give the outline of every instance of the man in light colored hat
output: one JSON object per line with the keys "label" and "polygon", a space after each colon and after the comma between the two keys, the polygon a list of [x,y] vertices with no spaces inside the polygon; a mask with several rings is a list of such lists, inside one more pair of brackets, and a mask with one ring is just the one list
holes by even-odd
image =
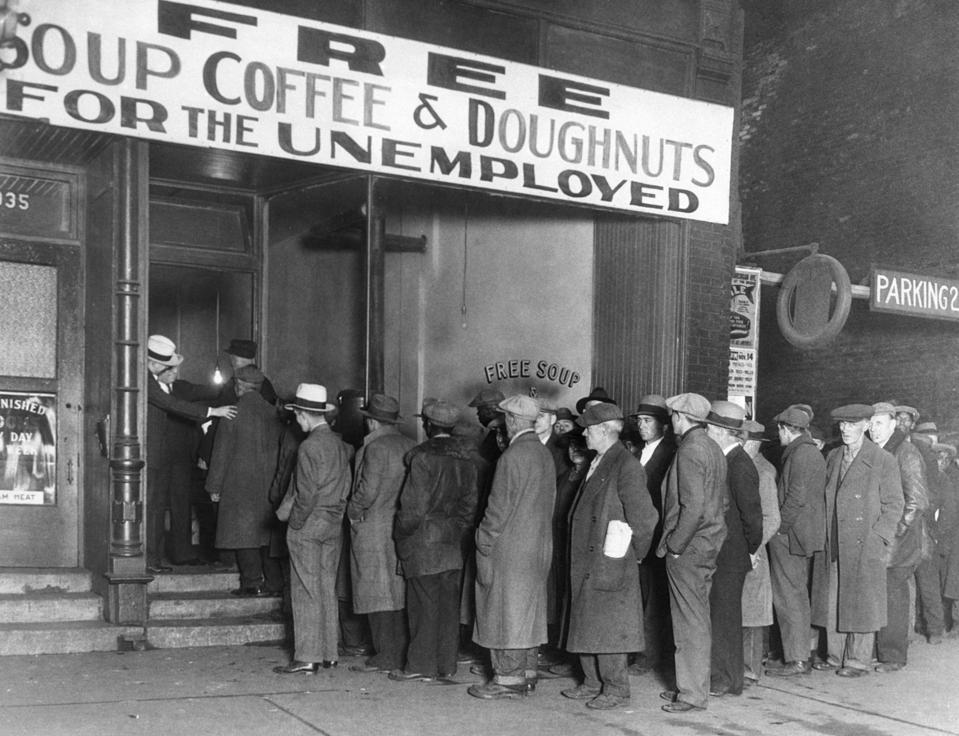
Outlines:
{"label": "man in light colored hat", "polygon": [[[616,404],[601,403],[587,408],[577,421],[585,430],[587,446],[596,453],[572,509],[569,520],[569,575],[568,620],[564,638],[566,651],[578,653],[585,680],[576,687],[562,692],[568,698],[586,700],[587,707],[604,710],[625,705],[631,696],[627,663],[628,653],[645,649],[641,596],[636,566],[648,551],[656,521],[656,513],[646,492],[646,477],[641,465],[618,439],[624,423],[622,411]],[[612,552],[609,548],[613,534],[612,526],[628,537],[622,549]]]}
{"label": "man in light colored hat", "polygon": [[667,712],[680,713],[707,708],[710,679],[710,653],[712,644],[709,597],[718,554],[726,535],[725,511],[728,500],[726,460],[718,445],[707,436],[703,425],[710,409],[710,402],[698,393],[682,393],[666,400],[677,442],[677,450],[663,483],[663,529],[656,555],[665,558],[670,592],[670,611],[673,628],[676,690],[663,691],[660,696],[668,702],[662,708]]}
{"label": "man in light colored hat", "polygon": [[747,573],[751,570],[763,538],[763,518],[759,489],[758,470],[741,445],[746,417],[744,407],[729,401],[713,401],[705,421],[707,435],[719,445],[726,458],[729,501],[725,513],[727,533],[716,559],[716,568],[710,593],[710,615],[712,634],[710,696],[741,695],[744,684],[742,613],[742,593]]}
{"label": "man in light colored hat", "polygon": [[929,505],[929,492],[925,463],[917,446],[909,441],[898,425],[895,406],[885,402],[874,404],[869,430],[870,438],[880,447],[894,456],[899,467],[903,497],[903,508],[892,544],[886,570],[887,622],[878,632],[876,643],[879,663],[874,669],[878,672],[894,672],[906,665],[910,622],[910,597],[908,583],[921,561],[923,544],[923,516]]}
{"label": "man in light colored hat", "polygon": [[459,637],[460,580],[463,563],[463,538],[473,532],[477,493],[477,472],[473,449],[464,439],[451,436],[460,416],[459,408],[447,401],[435,399],[423,407],[422,420],[428,439],[408,452],[405,459],[408,473],[400,498],[394,533],[400,566],[406,579],[410,639],[404,668],[389,675],[395,680],[450,680],[456,672]]}
{"label": "man in light colored hat", "polygon": [[826,463],[826,536],[823,553],[814,557],[811,603],[813,625],[826,629],[827,658],[821,667],[835,670],[842,677],[858,677],[868,673],[877,631],[887,623],[886,568],[904,504],[899,468],[895,458],[864,435],[875,410],[869,404],[849,404],[831,411],[833,421],[838,422],[842,445],[830,451]]}
{"label": "man in light colored hat", "polygon": [[[232,418],[237,414],[235,405],[211,407],[212,393],[197,385],[178,379],[178,371],[183,359],[170,339],[160,334],[148,337],[147,362],[147,493],[144,523],[148,571],[154,574],[171,570],[162,561],[165,552],[172,564],[199,564],[192,543],[190,492],[193,465],[201,423],[212,417]],[[164,518],[167,509],[170,513],[170,533],[164,546],[165,528]]]}
{"label": "man in light colored hat", "polygon": [[367,432],[354,460],[354,480],[347,508],[351,532],[350,559],[353,611],[367,616],[374,654],[362,664],[351,667],[354,671],[388,671],[402,669],[407,641],[406,623],[404,617],[406,585],[402,575],[398,574],[393,529],[398,497],[406,474],[404,456],[416,443],[399,431],[399,403],[395,398],[376,392],[361,410]]}
{"label": "man in light colored hat", "polygon": [[779,624],[783,649],[783,663],[781,667],[771,666],[766,673],[775,676],[791,676],[807,674],[811,671],[810,652],[810,604],[808,582],[813,555],[823,549],[826,535],[825,502],[826,467],[824,459],[809,431],[809,415],[791,405],[774,417],[782,450],[781,461],[782,470],[777,483],[777,494],[781,520],[778,532],[768,543],[773,602]]}
{"label": "man in light colored hat", "polygon": [[671,463],[676,449],[665,398],[656,394],[642,396],[633,415],[642,444],[638,458],[645,471],[647,490],[656,513],[656,524],[649,552],[638,567],[643,600],[645,649],[642,655],[636,657],[629,667],[630,674],[643,674],[657,667],[672,645],[669,616],[669,588],[664,559],[655,554],[662,532],[662,482]]}
{"label": "man in light colored hat", "polygon": [[275,667],[274,671],[280,674],[315,674],[320,666],[327,668],[336,666],[338,653],[338,618],[336,585],[337,569],[342,544],[343,518],[351,485],[350,462],[352,451],[328,425],[325,414],[336,407],[327,401],[327,389],[320,384],[302,383],[297,387],[295,399],[285,407],[294,411],[297,422],[307,436],[298,447],[296,469],[288,492],[291,502],[287,533],[291,570],[291,595],[294,624],[294,658],[288,665]]}
{"label": "man in light colored hat", "polygon": [[552,554],[551,522],[556,490],[556,475],[551,455],[532,430],[540,408],[532,397],[516,394],[501,402],[498,407],[503,412],[510,443],[497,463],[487,507],[476,533],[476,608],[474,642],[490,650],[493,678],[484,684],[470,686],[469,694],[486,700],[524,696],[536,683],[538,647],[547,641],[547,580]]}

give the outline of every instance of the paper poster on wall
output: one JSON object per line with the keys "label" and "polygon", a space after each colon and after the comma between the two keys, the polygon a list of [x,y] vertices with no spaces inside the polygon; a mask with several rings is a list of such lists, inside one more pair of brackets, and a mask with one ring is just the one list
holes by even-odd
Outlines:
{"label": "paper poster on wall", "polygon": [[51,505],[55,503],[56,471],[56,394],[9,392],[0,392],[0,504]]}
{"label": "paper poster on wall", "polygon": [[730,300],[730,349],[728,386],[727,390],[728,398],[744,407],[748,417],[753,418],[755,402],[757,378],[757,355],[759,340],[760,284],[761,269],[741,267],[737,267],[731,281]]}

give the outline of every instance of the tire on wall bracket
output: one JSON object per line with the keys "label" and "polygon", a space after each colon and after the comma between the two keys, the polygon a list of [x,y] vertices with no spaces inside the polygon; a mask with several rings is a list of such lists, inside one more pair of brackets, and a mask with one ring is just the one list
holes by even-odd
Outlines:
{"label": "tire on wall bracket", "polygon": [[847,272],[839,261],[825,254],[813,254],[801,260],[785,277],[781,284],[777,300],[777,321],[781,332],[788,342],[801,349],[811,349],[823,346],[838,336],[847,321],[852,301],[851,283]]}

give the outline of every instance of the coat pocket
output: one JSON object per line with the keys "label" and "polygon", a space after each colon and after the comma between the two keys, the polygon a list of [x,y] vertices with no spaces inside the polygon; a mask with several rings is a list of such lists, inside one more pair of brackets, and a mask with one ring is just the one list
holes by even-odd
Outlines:
{"label": "coat pocket", "polygon": [[627,580],[626,576],[632,569],[632,574],[638,575],[634,557],[630,555],[617,559],[601,555],[599,558],[600,562],[593,577],[593,586],[596,590],[605,591],[616,591],[621,590],[625,587]]}

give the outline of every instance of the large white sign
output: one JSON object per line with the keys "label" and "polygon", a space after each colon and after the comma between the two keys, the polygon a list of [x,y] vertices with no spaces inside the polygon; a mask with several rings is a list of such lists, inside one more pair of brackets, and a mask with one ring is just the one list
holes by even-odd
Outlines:
{"label": "large white sign", "polygon": [[52,124],[157,140],[239,151],[634,212],[722,223],[728,223],[733,109],[393,37],[207,0],[85,0],[7,0],[0,12],[0,113],[47,120]]}

